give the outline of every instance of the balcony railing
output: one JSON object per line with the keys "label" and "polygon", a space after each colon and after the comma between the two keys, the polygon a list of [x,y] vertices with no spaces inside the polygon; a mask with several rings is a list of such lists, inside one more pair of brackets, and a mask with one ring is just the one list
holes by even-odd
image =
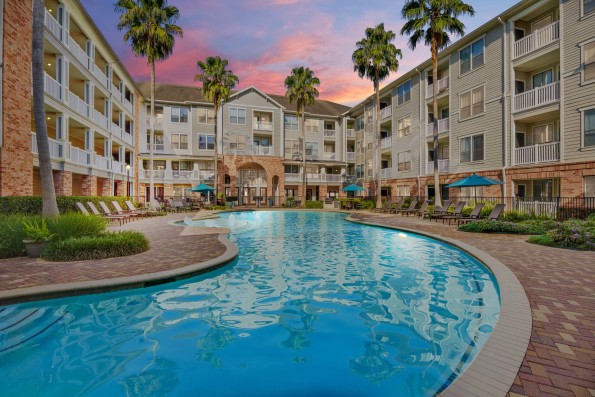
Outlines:
{"label": "balcony railing", "polygon": [[513,112],[523,111],[544,105],[556,102],[559,100],[560,96],[559,82],[556,82],[540,87],[515,95],[513,104],[514,104]]}
{"label": "balcony railing", "polygon": [[91,154],[89,152],[79,148],[69,145],[70,159],[70,161],[76,164],[88,166],[90,163]]}
{"label": "balcony railing", "polygon": [[353,129],[347,129],[346,132],[346,137],[350,139],[354,139],[355,137],[355,130]]}
{"label": "balcony railing", "polygon": [[199,175],[198,170],[167,170],[171,172],[171,175],[173,179],[184,180],[198,180]]}
{"label": "balcony railing", "polygon": [[123,105],[125,109],[129,111],[132,114],[134,114],[134,109],[132,104],[127,98],[123,97],[122,102]]}
{"label": "balcony railing", "polygon": [[272,156],[273,154],[273,148],[270,146],[254,146],[253,149],[253,154],[255,155],[268,156]]}
{"label": "balcony railing", "polygon": [[[154,125],[155,127],[159,127],[163,126],[163,118],[164,120],[163,114],[157,114],[154,118]],[[147,127],[150,127],[150,116],[148,116],[147,115],[146,122]]]}
{"label": "balcony railing", "polygon": [[[440,95],[449,88],[449,76],[446,76],[438,81],[438,95]],[[427,87],[426,92],[426,99],[432,98],[433,96],[433,84],[431,84]]]}
{"label": "balcony railing", "polygon": [[391,136],[389,137],[388,137],[381,139],[381,149],[388,149],[392,148],[392,136]]}
{"label": "balcony railing", "polygon": [[89,117],[89,112],[90,106],[85,101],[80,98],[75,94],[68,90],[64,90],[67,98],[68,106],[73,110],[83,116],[87,118]]}
{"label": "balcony railing", "polygon": [[[445,118],[438,120],[438,134],[441,134],[449,131],[449,118]],[[433,133],[434,123],[427,123],[426,137],[432,137]]]}
{"label": "balcony railing", "polygon": [[339,174],[325,174],[325,178],[326,182],[331,183],[338,183],[342,181],[343,177],[343,175]]}
{"label": "balcony railing", "polygon": [[110,159],[106,157],[99,155],[96,154],[94,160],[94,164],[96,168],[103,170],[111,170],[110,161]]}
{"label": "balcony railing", "polygon": [[355,152],[346,152],[346,160],[349,161],[355,161]]}
{"label": "balcony railing", "polygon": [[[438,161],[438,169],[440,173],[448,173],[449,171],[449,159],[441,159],[439,160]],[[433,174],[434,172],[434,163],[433,161],[426,163],[426,174]]]}
{"label": "balcony railing", "polygon": [[325,129],[324,132],[324,137],[327,138],[335,138],[336,134],[336,130],[330,129]]}
{"label": "balcony railing", "polygon": [[121,139],[122,139],[123,132],[122,128],[118,125],[112,122],[110,124],[110,129],[113,135],[118,138]]}
{"label": "balcony railing", "polygon": [[[49,137],[49,145],[50,157],[54,159],[58,159],[63,157],[63,151],[62,144],[58,141]],[[38,149],[36,137],[36,133],[32,132],[32,141],[31,150],[33,154],[38,154]]]}
{"label": "balcony railing", "polygon": [[387,106],[387,107],[380,109],[380,120],[384,119],[391,116],[392,114],[392,108],[391,106]]}
{"label": "balcony railing", "polygon": [[161,143],[158,143],[153,145],[153,150],[156,151],[164,151],[165,149],[165,145]]}
{"label": "balcony railing", "polygon": [[[344,180],[344,176],[340,174],[324,174],[306,173],[306,179],[308,183],[318,183],[322,182],[327,183],[340,183]],[[292,182],[302,182],[302,173],[284,173],[284,179],[285,183]]]}
{"label": "balcony railing", "polygon": [[62,100],[62,88],[61,84],[45,72],[44,83],[44,89],[45,93],[49,94],[49,95],[58,100]]}
{"label": "balcony railing", "polygon": [[381,169],[381,178],[384,179],[389,179],[393,178],[393,169],[391,168],[385,168]]}
{"label": "balcony railing", "polygon": [[92,69],[92,73],[101,84],[104,88],[108,86],[108,79],[104,72],[97,65],[93,65]]}
{"label": "balcony railing", "polygon": [[518,40],[514,44],[513,55],[513,59],[515,59],[530,53],[548,45],[560,39],[559,20],[551,24],[528,35]]}
{"label": "balcony railing", "polygon": [[336,153],[334,152],[324,152],[324,160],[336,160]]}
{"label": "balcony railing", "polygon": [[214,181],[214,171],[199,171],[199,180],[202,181]]}
{"label": "balcony railing", "polygon": [[44,23],[47,28],[57,39],[61,41],[62,39],[62,27],[58,22],[51,14],[46,8],[45,12],[45,16]]}
{"label": "balcony railing", "polygon": [[273,123],[268,121],[262,121],[254,120],[253,123],[253,128],[254,130],[267,131],[272,131],[273,129]]}
{"label": "balcony railing", "polygon": [[525,164],[529,164],[547,162],[560,161],[560,141],[551,142],[522,147],[514,149],[514,161],[516,165]]}

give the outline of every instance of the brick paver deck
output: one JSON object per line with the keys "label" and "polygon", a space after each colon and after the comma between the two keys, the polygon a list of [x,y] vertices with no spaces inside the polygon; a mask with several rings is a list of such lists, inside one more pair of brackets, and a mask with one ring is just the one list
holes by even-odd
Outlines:
{"label": "brick paver deck", "polygon": [[[525,236],[464,233],[454,227],[407,217],[357,213],[356,218],[395,227],[404,227],[460,240],[480,249],[499,260],[513,271],[524,287],[530,302],[533,316],[533,328],[530,343],[521,367],[508,396],[512,397],[527,396],[595,396],[595,253],[556,249],[528,244]],[[218,234],[186,235],[183,228],[166,224],[173,219],[181,219],[185,215],[172,215],[132,222],[120,228],[140,230],[147,234],[153,248],[145,253],[129,257],[108,259],[99,261],[59,263],[22,258],[0,261],[0,291],[26,287],[127,276],[170,269],[218,257],[226,250],[218,239]]]}

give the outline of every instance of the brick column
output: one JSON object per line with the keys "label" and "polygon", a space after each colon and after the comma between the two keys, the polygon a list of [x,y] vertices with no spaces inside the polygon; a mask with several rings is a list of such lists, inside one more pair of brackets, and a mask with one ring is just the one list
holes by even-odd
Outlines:
{"label": "brick column", "polygon": [[318,200],[323,200],[327,198],[328,190],[327,185],[321,185],[319,188],[319,195]]}
{"label": "brick column", "polygon": [[82,179],[82,195],[87,196],[97,196],[97,178],[96,176],[84,175]]}
{"label": "brick column", "polygon": [[127,196],[127,191],[126,180],[120,181],[119,179],[117,182],[117,188],[116,195],[119,196]]}
{"label": "brick column", "polygon": [[168,197],[170,198],[174,196],[174,191],[173,184],[164,184],[164,197]]}
{"label": "brick column", "polygon": [[30,0],[16,0],[5,3],[3,15],[3,47],[2,102],[2,144],[0,148],[0,196],[33,195],[33,156],[31,152],[31,108],[31,90],[32,84],[30,68],[32,60],[31,48],[32,44],[32,6]]}
{"label": "brick column", "polygon": [[53,171],[54,186],[56,195],[63,196],[72,196],[72,172],[66,171]]}
{"label": "brick column", "polygon": [[98,178],[99,182],[101,185],[100,189],[102,190],[98,192],[99,197],[100,196],[110,196],[111,194],[111,182],[112,182],[110,178]]}

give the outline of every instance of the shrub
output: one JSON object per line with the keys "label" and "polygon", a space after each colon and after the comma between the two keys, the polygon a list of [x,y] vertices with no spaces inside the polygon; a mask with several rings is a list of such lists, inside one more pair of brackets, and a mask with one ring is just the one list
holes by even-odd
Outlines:
{"label": "shrub", "polygon": [[23,220],[23,231],[27,240],[31,242],[40,242],[49,241],[53,236],[53,235],[48,228],[46,220],[43,217],[40,221],[34,220]]}
{"label": "shrub", "polygon": [[49,229],[54,235],[56,240],[64,240],[75,237],[92,236],[98,235],[105,231],[107,223],[107,219],[99,216],[86,216],[82,214],[70,212],[56,217],[51,217],[47,219]]}
{"label": "shrub", "polygon": [[24,245],[22,241],[27,238],[26,237],[23,226],[24,221],[34,222],[41,221],[41,216],[27,216],[19,214],[14,214],[12,215],[0,215],[0,258],[10,258],[24,255]]}
{"label": "shrub", "polygon": [[362,200],[361,203],[362,209],[372,209],[376,207],[376,202],[373,200]]}
{"label": "shrub", "polygon": [[493,221],[484,220],[480,221],[467,223],[460,226],[459,230],[478,233],[497,233],[520,234],[543,234],[546,230],[542,227],[534,225],[525,225],[516,223],[501,221]]}
{"label": "shrub", "polygon": [[564,248],[569,248],[583,250],[595,251],[595,222],[589,220],[587,221],[570,220],[562,223],[558,223],[547,231],[547,239],[532,242],[540,244],[547,241],[548,245]]}
{"label": "shrub", "polygon": [[543,221],[552,219],[546,215],[542,214],[543,215],[537,215],[533,213],[530,213],[514,209],[512,210],[505,211],[502,215],[502,219],[507,221],[514,222],[520,222],[530,220],[541,220]]}
{"label": "shrub", "polygon": [[322,209],[324,203],[321,201],[306,201],[305,204],[307,209]]}
{"label": "shrub", "polygon": [[[42,200],[40,196],[8,196],[4,197],[0,197],[0,214],[15,214],[40,215],[42,208]],[[111,202],[114,200],[118,202],[122,208],[125,208],[125,201],[129,199],[128,197],[118,196],[114,197],[102,196],[59,196],[56,198],[60,213],[73,212],[79,212],[75,205],[77,201],[85,203],[89,201],[93,202],[97,207],[100,201],[104,201],[112,211],[114,209]]]}
{"label": "shrub", "polygon": [[541,234],[543,235],[538,235],[530,236],[528,240],[526,240],[530,243],[542,245],[547,246],[556,247],[556,242],[547,234]]}
{"label": "shrub", "polygon": [[88,236],[76,238],[71,238],[60,241],[54,241],[50,243],[44,252],[43,257],[53,261],[70,261],[100,259],[125,256],[137,254],[145,251],[150,248],[149,242],[144,234],[134,231],[123,231],[115,233],[113,232],[104,233],[97,236]]}

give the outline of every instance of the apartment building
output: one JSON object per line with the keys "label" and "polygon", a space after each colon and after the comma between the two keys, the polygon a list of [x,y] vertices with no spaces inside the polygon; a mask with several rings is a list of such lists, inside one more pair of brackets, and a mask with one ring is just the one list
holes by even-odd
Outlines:
{"label": "apartment building", "polygon": [[[434,191],[433,170],[433,120],[438,119],[439,144],[437,152],[442,196],[454,195],[471,196],[471,191],[450,191],[444,186],[462,177],[475,173],[503,180],[506,185],[479,189],[479,195],[549,198],[554,197],[595,196],[595,13],[595,3],[588,0],[563,1],[547,0],[535,1],[527,0],[519,3],[445,49],[439,56],[438,82],[433,82],[429,60],[407,72],[381,90],[380,106],[382,165],[380,175],[375,175],[374,97],[370,97],[350,110],[347,123],[355,121],[358,152],[355,168],[358,180],[370,187],[380,179],[384,194],[432,196]],[[433,83],[438,83],[438,114],[433,114]]]}
{"label": "apartment building", "polygon": [[[133,161],[135,157],[134,143],[135,127],[135,84],[113,51],[79,2],[72,0],[47,0],[44,24],[44,81],[45,107],[54,180],[58,195],[125,195],[130,191],[129,180],[134,180]],[[34,122],[32,117],[31,76],[28,67],[31,63],[31,30],[24,28],[31,25],[31,1],[15,1],[3,6],[4,41],[3,56],[3,137],[0,152],[0,195],[41,195]]]}

